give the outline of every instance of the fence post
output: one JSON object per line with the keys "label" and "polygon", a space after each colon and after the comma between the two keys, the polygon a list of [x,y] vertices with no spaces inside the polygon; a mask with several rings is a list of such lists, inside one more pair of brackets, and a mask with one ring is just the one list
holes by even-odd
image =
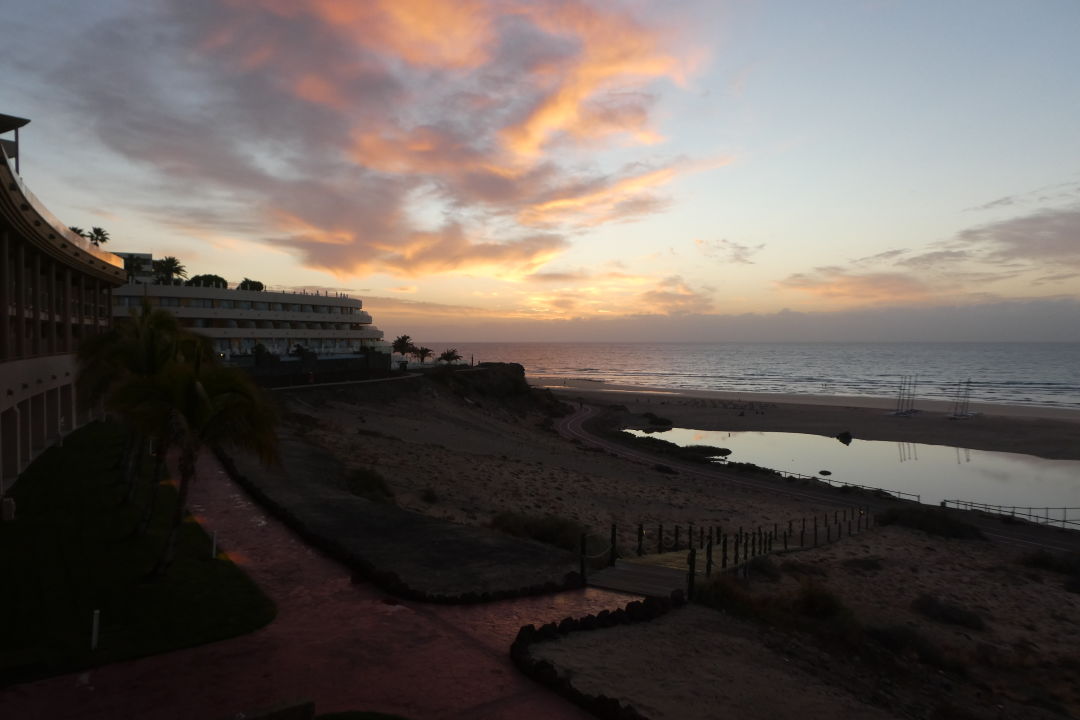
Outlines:
{"label": "fence post", "polygon": [[726,570],[728,563],[728,534],[722,535],[721,550],[721,568]]}
{"label": "fence post", "polygon": [[706,575],[711,576],[713,561],[713,540],[711,535],[708,540],[708,544],[706,546]]}
{"label": "fence post", "polygon": [[688,549],[692,549],[694,544],[694,537],[693,528],[694,530],[693,524],[689,524],[688,527],[687,541]]}
{"label": "fence post", "polygon": [[639,524],[638,531],[637,554],[640,558],[644,554],[643,549],[644,534],[644,529],[643,524]]}
{"label": "fence post", "polygon": [[788,539],[789,535],[788,532],[784,532],[783,535],[783,548],[785,551],[788,550]]}
{"label": "fence post", "polygon": [[826,526],[826,543],[830,543],[831,541],[831,525],[827,523]]}
{"label": "fence post", "polygon": [[847,521],[847,528],[848,532],[847,533],[849,537],[852,535],[852,522],[850,518]]}
{"label": "fence post", "polygon": [[814,519],[813,528],[813,543],[814,547],[818,547],[818,520],[815,514]]}
{"label": "fence post", "polygon": [[696,568],[696,550],[691,546],[688,556],[688,566],[689,568],[687,580],[687,602],[691,601],[694,595]]}
{"label": "fence post", "polygon": [[587,578],[586,568],[587,562],[586,556],[587,552],[587,537],[586,533],[581,533],[580,538],[580,573],[582,577],[583,583],[585,583]]}
{"label": "fence post", "polygon": [[680,526],[676,523],[675,529],[673,550],[677,551],[679,548],[679,544]]}
{"label": "fence post", "polygon": [[612,522],[611,526],[610,549],[610,555],[609,566],[615,566],[617,554],[616,547],[616,524]]}
{"label": "fence post", "polygon": [[662,523],[658,525],[657,544],[657,554],[663,553],[663,525]]}
{"label": "fence post", "polygon": [[704,550],[705,546],[705,528],[703,527],[699,529],[699,548]]}
{"label": "fence post", "polygon": [[805,547],[805,539],[806,525],[805,518],[801,518],[800,543],[800,547]]}

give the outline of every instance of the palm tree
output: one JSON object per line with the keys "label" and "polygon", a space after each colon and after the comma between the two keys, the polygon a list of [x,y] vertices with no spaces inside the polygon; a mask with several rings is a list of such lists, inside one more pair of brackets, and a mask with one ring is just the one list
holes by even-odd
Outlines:
{"label": "palm tree", "polygon": [[[111,406],[111,396],[117,388],[134,377],[152,377],[160,373],[175,360],[181,340],[187,337],[172,314],[164,310],[151,308],[145,299],[140,310],[133,310],[130,320],[117,322],[109,331],[85,338],[78,348],[79,386],[93,403],[104,400],[107,406]],[[134,492],[136,473],[141,465],[147,439],[155,434],[139,424],[128,422],[130,432],[123,459],[124,474],[127,488],[124,502],[129,502]]]}
{"label": "palm tree", "polygon": [[76,226],[69,226],[69,230],[82,237],[86,238],[90,237],[88,233],[80,227]]}
{"label": "palm tree", "polygon": [[412,354],[415,347],[410,336],[406,335],[398,336],[393,342],[392,347],[393,352],[403,356]]}
{"label": "palm tree", "polygon": [[191,484],[195,479],[198,456],[203,449],[227,445],[254,452],[266,463],[276,461],[275,414],[262,393],[242,371],[203,361],[197,353],[193,361],[172,363],[164,372],[152,377],[134,377],[117,389],[113,397],[114,404],[147,427],[161,428],[166,444],[178,448],[180,479],[171,526],[160,556],[150,574],[162,575],[174,561],[177,536],[186,511],[186,504]]}
{"label": "palm tree", "polygon": [[412,352],[412,353],[419,361],[422,366],[425,359],[433,354],[433,352],[430,348],[424,347],[415,347]]}
{"label": "palm tree", "polygon": [[153,261],[152,267],[158,282],[171,285],[174,277],[187,278],[187,271],[183,264],[174,256],[167,256],[161,259]]}
{"label": "palm tree", "polygon": [[99,247],[110,239],[109,233],[102,228],[95,226],[84,236],[94,245]]}
{"label": "palm tree", "polygon": [[439,355],[438,360],[440,362],[444,362],[448,364],[452,364],[462,359],[462,357],[455,347],[445,350]]}

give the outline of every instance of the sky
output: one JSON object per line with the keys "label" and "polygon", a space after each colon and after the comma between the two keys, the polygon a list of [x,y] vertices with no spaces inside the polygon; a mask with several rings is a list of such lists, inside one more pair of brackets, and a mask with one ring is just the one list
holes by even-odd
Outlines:
{"label": "sky", "polygon": [[388,338],[407,333],[421,341],[1027,341],[1080,340],[1080,4],[1073,0],[682,0],[94,0],[7,0],[0,58],[0,111],[33,120],[21,133],[22,175],[35,194],[65,223],[110,231],[108,249],[177,256],[190,272],[261,280],[269,286],[344,291],[360,298]]}

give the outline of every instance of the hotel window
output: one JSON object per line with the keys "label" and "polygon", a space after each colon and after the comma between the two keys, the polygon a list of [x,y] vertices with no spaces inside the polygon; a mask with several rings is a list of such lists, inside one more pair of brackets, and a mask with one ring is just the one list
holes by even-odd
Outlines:
{"label": "hotel window", "polygon": [[268,303],[264,302],[253,302],[253,308],[258,311],[264,311],[268,310]]}
{"label": "hotel window", "polygon": [[247,310],[251,310],[251,301],[241,300],[242,301],[237,301],[236,305],[237,309]]}
{"label": "hotel window", "polygon": [[230,300],[215,300],[215,307],[222,309],[234,309],[234,301]]}

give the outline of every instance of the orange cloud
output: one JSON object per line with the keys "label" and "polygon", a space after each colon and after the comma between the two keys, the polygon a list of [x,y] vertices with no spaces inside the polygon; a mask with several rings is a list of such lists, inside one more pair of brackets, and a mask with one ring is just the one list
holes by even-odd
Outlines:
{"label": "orange cloud", "polygon": [[[686,71],[678,59],[664,48],[666,38],[654,29],[646,28],[627,15],[614,11],[607,11],[582,3],[567,1],[522,7],[522,11],[539,28],[552,35],[567,38],[579,45],[579,52],[571,57],[550,62],[538,68],[537,77],[547,89],[539,101],[522,120],[505,128],[501,135],[506,147],[520,156],[538,155],[547,141],[562,132],[578,139],[596,138],[615,133],[625,133],[640,143],[652,144],[660,140],[659,134],[649,126],[644,106],[634,96],[618,94],[646,81],[666,77],[681,82]],[[597,97],[607,92],[602,100]]]}
{"label": "orange cloud", "polygon": [[828,300],[840,301],[846,304],[901,304],[926,301],[938,295],[934,288],[918,277],[900,272],[876,272],[854,273],[839,267],[823,267],[809,273],[796,273],[777,284],[781,287],[795,289]]}

